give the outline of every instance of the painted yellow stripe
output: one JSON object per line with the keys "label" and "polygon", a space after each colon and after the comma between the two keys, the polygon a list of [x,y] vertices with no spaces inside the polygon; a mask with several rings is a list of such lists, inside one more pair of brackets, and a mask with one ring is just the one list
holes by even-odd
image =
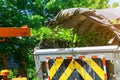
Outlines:
{"label": "painted yellow stripe", "polygon": [[93,80],[93,78],[86,72],[85,71],[83,67],[77,62],[75,60],[75,65],[76,69],[83,78],[85,80]]}
{"label": "painted yellow stripe", "polygon": [[59,79],[60,80],[67,80],[71,74],[74,70],[74,67],[73,62],[72,60],[64,72]]}
{"label": "painted yellow stripe", "polygon": [[84,61],[92,68],[101,79],[102,80],[104,80],[104,72],[100,67],[97,63],[96,65],[96,62],[93,60],[89,58],[83,58]]}
{"label": "painted yellow stripe", "polygon": [[57,70],[57,68],[58,70],[60,66],[63,62],[63,59],[56,59],[55,63],[54,63],[50,69],[50,78],[51,80],[54,76]]}
{"label": "painted yellow stripe", "polygon": [[79,73],[84,79],[85,80],[93,80],[91,76],[86,72],[85,71],[83,67],[78,63],[75,61],[74,65],[72,60],[62,75],[59,80],[67,80],[71,74],[74,70],[74,69],[78,69],[77,70]]}

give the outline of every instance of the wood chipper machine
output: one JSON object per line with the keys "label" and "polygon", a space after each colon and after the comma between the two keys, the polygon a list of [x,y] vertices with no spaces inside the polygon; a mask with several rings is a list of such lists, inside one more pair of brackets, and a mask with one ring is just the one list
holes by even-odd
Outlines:
{"label": "wood chipper machine", "polygon": [[120,80],[120,67],[119,69],[120,63],[120,47],[116,45],[111,45],[107,46],[102,46],[86,47],[70,48],[66,48],[48,49],[38,49],[34,51],[34,56],[36,68],[36,73],[34,74],[38,76],[38,80],[116,80]]}

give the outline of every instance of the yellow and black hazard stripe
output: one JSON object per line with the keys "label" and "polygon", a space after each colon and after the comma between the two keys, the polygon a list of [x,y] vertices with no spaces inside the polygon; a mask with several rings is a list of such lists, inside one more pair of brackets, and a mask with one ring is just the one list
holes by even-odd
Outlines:
{"label": "yellow and black hazard stripe", "polygon": [[77,59],[73,59],[69,58],[67,59],[63,59],[59,57],[60,58],[54,59],[49,59],[47,63],[48,67],[49,65],[48,69],[49,73],[48,71],[49,75],[49,80],[106,80],[105,78],[104,65],[102,65],[106,63],[103,62],[103,58],[96,58],[94,57],[90,58],[80,57]]}

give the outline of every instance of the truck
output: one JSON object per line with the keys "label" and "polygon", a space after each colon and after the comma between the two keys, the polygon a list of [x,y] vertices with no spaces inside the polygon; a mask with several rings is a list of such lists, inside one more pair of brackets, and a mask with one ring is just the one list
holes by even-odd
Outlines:
{"label": "truck", "polygon": [[83,47],[69,48],[65,48],[47,49],[35,49],[33,54],[34,56],[35,63],[36,67],[36,72],[35,74],[38,78],[38,80],[116,80],[120,80],[120,67],[119,69],[120,63],[120,47],[117,45],[109,45],[105,46],[99,46]]}

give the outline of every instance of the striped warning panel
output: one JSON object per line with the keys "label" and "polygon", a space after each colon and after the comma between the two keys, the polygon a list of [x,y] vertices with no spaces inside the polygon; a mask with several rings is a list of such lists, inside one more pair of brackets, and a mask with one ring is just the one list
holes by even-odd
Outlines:
{"label": "striped warning panel", "polygon": [[72,56],[69,56],[63,59],[62,57],[59,57],[61,56],[55,58],[49,57],[46,58],[46,62],[48,74],[48,80],[107,80],[106,71],[106,65],[105,61],[106,62],[104,57],[99,57],[95,55],[90,57],[89,58],[84,56],[77,56],[79,57],[74,59]]}

